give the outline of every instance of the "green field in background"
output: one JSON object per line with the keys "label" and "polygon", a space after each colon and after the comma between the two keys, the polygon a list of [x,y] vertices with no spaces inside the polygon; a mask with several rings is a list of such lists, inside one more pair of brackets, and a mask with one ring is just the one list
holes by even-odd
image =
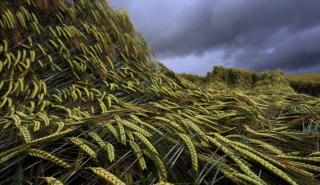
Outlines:
{"label": "green field in background", "polygon": [[317,73],[308,73],[300,74],[288,75],[285,77],[289,80],[301,81],[299,80],[307,81],[320,81],[320,72],[315,72]]}

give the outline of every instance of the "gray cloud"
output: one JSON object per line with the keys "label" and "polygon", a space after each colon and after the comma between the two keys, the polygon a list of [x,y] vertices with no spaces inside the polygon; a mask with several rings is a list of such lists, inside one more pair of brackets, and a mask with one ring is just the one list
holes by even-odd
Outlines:
{"label": "gray cloud", "polygon": [[[320,65],[320,26],[308,29],[286,37],[284,35],[284,39],[279,38],[278,41],[276,39],[272,39],[272,48],[261,53],[254,49],[248,49],[246,53],[244,53],[238,57],[239,61],[243,61],[248,58],[247,66],[257,70],[261,70],[266,68],[271,69],[281,68],[287,70],[287,71],[307,69]],[[257,51],[253,54],[252,51]],[[241,62],[238,63],[241,64]]]}
{"label": "gray cloud", "polygon": [[[110,0],[114,6],[128,8],[133,21],[137,27],[146,37],[150,44],[156,51],[159,58],[167,63],[171,59],[179,64],[172,65],[174,69],[179,69],[179,65],[187,69],[186,64],[183,60],[190,61],[191,58],[195,60],[194,65],[202,66],[201,72],[194,71],[194,73],[203,73],[203,71],[210,71],[212,66],[216,64],[228,65],[240,67],[247,67],[256,70],[280,68],[290,72],[305,70],[313,71],[320,68],[320,1],[318,0],[244,0],[160,0]],[[216,55],[217,51],[222,51],[223,55]],[[212,57],[211,64],[208,56]],[[188,72],[192,71],[193,65]]]}

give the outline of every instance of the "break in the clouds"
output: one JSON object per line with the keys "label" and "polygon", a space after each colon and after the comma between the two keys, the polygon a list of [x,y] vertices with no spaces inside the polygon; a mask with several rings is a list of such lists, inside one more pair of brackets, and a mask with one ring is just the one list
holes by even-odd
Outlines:
{"label": "break in the clouds", "polygon": [[279,68],[289,72],[315,71],[320,69],[320,0],[314,0],[200,0],[109,0],[113,7],[128,8],[130,17],[139,31],[143,33],[149,43],[155,50],[160,61],[177,72],[186,72],[198,74],[204,74],[212,69],[216,65],[239,67],[246,67],[254,70],[273,69]]}

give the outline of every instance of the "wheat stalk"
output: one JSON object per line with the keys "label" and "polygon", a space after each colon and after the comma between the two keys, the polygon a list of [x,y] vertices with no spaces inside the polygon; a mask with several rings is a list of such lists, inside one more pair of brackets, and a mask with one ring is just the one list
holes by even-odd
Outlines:
{"label": "wheat stalk", "polygon": [[104,180],[112,185],[125,185],[125,183],[118,178],[113,174],[104,169],[105,168],[99,167],[89,167],[91,168],[87,168],[89,169],[95,174],[100,177],[104,179]]}
{"label": "wheat stalk", "polygon": [[138,126],[133,124],[130,122],[125,120],[121,120],[123,125],[128,128],[132,129],[132,130],[140,133],[146,137],[151,137],[152,135],[148,132],[142,128]]}
{"label": "wheat stalk", "polygon": [[159,182],[155,184],[153,185],[174,185],[174,184],[167,182]]}
{"label": "wheat stalk", "polygon": [[97,160],[97,154],[93,149],[88,146],[84,140],[76,137],[70,137],[72,138],[67,138],[67,142],[68,141],[72,143],[80,148],[92,158],[92,159]]}
{"label": "wheat stalk", "polygon": [[154,164],[157,169],[157,170],[159,181],[166,181],[167,177],[167,172],[165,166],[162,161],[160,157],[157,155],[149,151],[145,151],[145,150],[142,152],[152,160]]}
{"label": "wheat stalk", "polygon": [[46,181],[48,184],[49,185],[64,185],[64,183],[63,183],[59,180],[53,177],[43,177]]}
{"label": "wheat stalk", "polygon": [[120,138],[120,136],[119,136],[117,131],[115,127],[110,123],[108,123],[104,125],[104,127],[106,131],[107,132],[111,132],[116,139],[119,140]]}
{"label": "wheat stalk", "polygon": [[238,164],[240,169],[246,174],[250,177],[257,181],[259,181],[263,184],[267,184],[263,182],[262,179],[253,172],[252,171],[242,160],[234,155],[230,150],[225,147],[219,142],[215,139],[211,137],[207,137],[208,141],[213,144],[213,145],[221,150],[233,160],[234,162]]}
{"label": "wheat stalk", "polygon": [[31,134],[26,126],[21,125],[18,127],[20,132],[23,137],[25,143],[27,144],[31,142],[32,141],[32,137]]}
{"label": "wheat stalk", "polygon": [[60,166],[64,168],[71,168],[71,165],[66,162],[63,160],[57,157],[50,153],[39,149],[35,149],[31,148],[32,149],[28,149],[28,155],[35,157],[37,157],[45,160],[50,161],[55,164]]}
{"label": "wheat stalk", "polygon": [[134,136],[138,138],[149,150],[151,152],[155,155],[159,155],[158,151],[156,149],[150,141],[141,134],[137,132],[133,132]]}
{"label": "wheat stalk", "polygon": [[123,125],[122,121],[120,117],[116,116],[115,118],[117,121],[117,125],[119,133],[120,138],[120,142],[124,145],[126,145],[126,134],[125,129]]}
{"label": "wheat stalk", "polygon": [[237,151],[244,155],[260,164],[272,172],[276,175],[284,180],[290,184],[294,185],[298,185],[295,181],[284,172],[270,163],[254,154],[246,150],[240,148],[236,146],[233,146]]}
{"label": "wheat stalk", "polygon": [[238,178],[246,182],[244,183],[246,184],[259,185],[263,185],[262,183],[246,175],[239,173],[234,173],[233,175]]}
{"label": "wheat stalk", "polygon": [[146,162],[143,156],[143,153],[141,149],[137,143],[133,141],[129,141],[129,143],[133,151],[136,155],[137,159],[138,157],[138,162],[141,170],[146,170],[147,168]]}
{"label": "wheat stalk", "polygon": [[196,173],[198,170],[198,162],[197,153],[194,145],[193,144],[191,139],[187,135],[179,133],[178,135],[179,137],[183,142],[186,146],[191,156],[192,166],[193,169]]}
{"label": "wheat stalk", "polygon": [[104,141],[97,133],[93,131],[89,131],[88,134],[103,150],[107,151],[107,156],[110,162],[113,162],[115,158],[115,150],[112,144],[109,143]]}

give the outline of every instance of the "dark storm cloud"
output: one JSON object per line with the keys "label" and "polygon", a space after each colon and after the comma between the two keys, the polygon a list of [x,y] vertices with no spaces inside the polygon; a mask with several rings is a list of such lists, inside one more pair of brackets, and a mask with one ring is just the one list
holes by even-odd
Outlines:
{"label": "dark storm cloud", "polygon": [[[140,31],[146,35],[147,39],[152,47],[156,50],[158,57],[167,61],[171,58],[182,60],[191,56],[198,56],[201,63],[201,58],[206,58],[207,71],[212,69],[207,57],[201,57],[204,55],[214,57],[215,50],[224,51],[224,56],[216,56],[221,60],[220,64],[224,64],[223,60],[228,61],[232,60],[233,66],[246,67],[257,70],[281,68],[288,71],[293,71],[307,69],[319,69],[320,63],[320,0],[314,0],[205,0],[114,0],[110,2],[116,6],[128,8],[131,16]],[[183,66],[183,61],[179,63]]]}
{"label": "dark storm cloud", "polygon": [[[262,70],[266,68],[271,69],[281,68],[289,71],[315,67],[320,66],[320,26],[312,28],[297,33],[293,33],[287,38],[284,36],[285,39],[274,40],[272,43],[272,48],[260,54],[256,49],[251,49],[251,52],[247,51],[238,57],[240,61],[242,61],[248,58],[247,65],[254,69],[258,70]],[[252,51],[257,51],[253,54]]]}

